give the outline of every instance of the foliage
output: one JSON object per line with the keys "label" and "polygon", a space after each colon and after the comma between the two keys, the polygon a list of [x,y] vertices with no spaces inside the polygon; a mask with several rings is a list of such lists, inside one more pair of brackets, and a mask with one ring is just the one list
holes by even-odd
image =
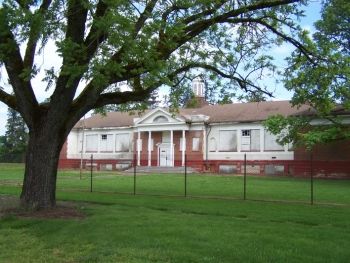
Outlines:
{"label": "foliage", "polygon": [[22,162],[23,160],[26,149],[28,138],[28,133],[27,128],[22,118],[18,112],[10,108],[8,110],[8,115],[5,135],[2,139],[1,146],[1,153],[0,157],[2,161],[7,162]]}
{"label": "foliage", "polygon": [[[291,127],[294,118],[288,120],[283,120],[279,117],[275,118],[274,121],[281,121],[276,125],[281,128],[273,130],[277,133],[288,127],[282,125],[289,125],[288,128],[293,132],[288,135],[289,138],[296,134],[294,140],[304,143],[310,148],[317,143],[350,138],[350,130],[349,126],[344,124],[344,119],[341,115],[348,115],[350,111],[350,50],[349,39],[350,26],[349,22],[350,18],[350,2],[346,0],[326,0],[322,10],[322,19],[315,23],[316,31],[311,39],[305,31],[301,36],[302,42],[313,54],[312,56],[307,56],[296,49],[288,60],[290,66],[286,71],[284,75],[286,88],[294,93],[292,100],[293,105],[298,106],[305,104],[310,105],[314,110],[314,118],[319,119],[324,119],[328,121],[328,125],[309,127],[303,130],[295,131],[299,126]],[[271,123],[268,123],[268,127],[272,128]]]}
{"label": "foliage", "polygon": [[[3,24],[2,33],[16,32],[10,41],[2,43],[1,59],[8,70],[6,60],[17,44],[29,39],[23,66],[18,73],[24,81],[29,81],[41,71],[45,71],[46,75],[43,80],[47,85],[47,89],[57,88],[61,80],[71,90],[70,94],[76,91],[79,82],[87,83],[81,95],[73,101],[71,95],[68,100],[83,105],[85,111],[111,104],[121,104],[127,102],[143,101],[157,88],[162,85],[172,86],[172,94],[178,91],[181,84],[202,69],[208,76],[208,80],[216,83],[210,87],[218,86],[232,89],[230,96],[235,95],[237,88],[249,93],[257,90],[270,96],[272,94],[258,85],[265,71],[274,71],[275,67],[272,62],[272,57],[267,55],[266,47],[279,44],[283,41],[288,41],[299,47],[296,41],[289,37],[288,29],[293,38],[300,30],[293,19],[302,14],[298,7],[301,1],[293,0],[277,0],[257,4],[255,0],[233,3],[229,1],[178,1],[174,2],[154,1],[113,1],[106,2],[94,1],[89,2],[69,1],[43,1],[42,6],[35,2],[22,3],[10,0],[4,0],[1,10]],[[63,68],[41,69],[33,60],[36,50],[40,51],[54,37],[58,54],[63,58]],[[123,92],[117,84],[127,80],[132,88],[131,92]],[[14,106],[12,102],[7,95],[1,100]],[[79,25],[74,30],[73,21]],[[27,115],[25,119],[29,123],[31,118]],[[93,102],[85,102],[95,97]],[[178,100],[171,100],[175,105]],[[78,12],[71,11],[78,8]]]}

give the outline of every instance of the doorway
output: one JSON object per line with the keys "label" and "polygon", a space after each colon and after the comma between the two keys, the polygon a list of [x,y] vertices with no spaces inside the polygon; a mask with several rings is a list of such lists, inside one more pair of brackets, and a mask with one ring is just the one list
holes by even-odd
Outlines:
{"label": "doorway", "polygon": [[162,143],[159,147],[159,166],[165,167],[169,167],[173,166],[173,157],[171,153],[172,152],[170,146],[171,148],[171,144],[169,143]]}

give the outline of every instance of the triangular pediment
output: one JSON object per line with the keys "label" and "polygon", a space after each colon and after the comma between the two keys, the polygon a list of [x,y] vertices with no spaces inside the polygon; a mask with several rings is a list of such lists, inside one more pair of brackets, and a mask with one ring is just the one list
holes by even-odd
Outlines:
{"label": "triangular pediment", "polygon": [[181,124],[185,123],[185,119],[181,117],[172,115],[172,114],[165,109],[161,108],[157,108],[153,110],[152,110],[139,118],[135,118],[133,123],[137,126],[144,125],[158,125],[177,124]]}

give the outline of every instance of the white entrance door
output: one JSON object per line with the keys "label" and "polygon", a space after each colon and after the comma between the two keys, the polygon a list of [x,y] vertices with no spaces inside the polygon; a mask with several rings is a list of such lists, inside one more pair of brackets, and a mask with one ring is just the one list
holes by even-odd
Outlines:
{"label": "white entrance door", "polygon": [[159,166],[172,166],[173,160],[172,156],[171,155],[170,144],[166,145],[161,145],[159,148]]}

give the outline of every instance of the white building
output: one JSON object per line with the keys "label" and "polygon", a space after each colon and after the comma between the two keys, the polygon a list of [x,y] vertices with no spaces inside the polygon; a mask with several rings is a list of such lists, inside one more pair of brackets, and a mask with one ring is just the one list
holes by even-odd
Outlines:
{"label": "white building", "polygon": [[[95,115],[85,120],[79,121],[69,135],[61,154],[60,167],[79,168],[81,164],[88,163],[92,154],[96,168],[110,170],[121,169],[131,166],[134,162],[139,166],[182,166],[187,165],[201,171],[210,171],[217,172],[227,170],[240,173],[245,156],[248,161],[250,173],[262,174],[267,173],[296,173],[295,160],[300,159],[289,145],[281,146],[276,141],[276,137],[264,129],[262,122],[272,115],[279,114],[286,116],[310,114],[310,107],[293,108],[288,101],[278,101],[251,103],[239,103],[220,105],[210,105],[203,103],[204,85],[198,78],[193,83],[193,89],[201,107],[188,109],[180,109],[178,114],[173,115],[167,109],[161,108],[147,111],[138,116],[120,112],[110,112],[105,116]],[[298,173],[305,174],[301,169],[307,169],[301,167]],[[345,168],[350,167],[348,162]],[[305,152],[301,151],[301,155]]]}

